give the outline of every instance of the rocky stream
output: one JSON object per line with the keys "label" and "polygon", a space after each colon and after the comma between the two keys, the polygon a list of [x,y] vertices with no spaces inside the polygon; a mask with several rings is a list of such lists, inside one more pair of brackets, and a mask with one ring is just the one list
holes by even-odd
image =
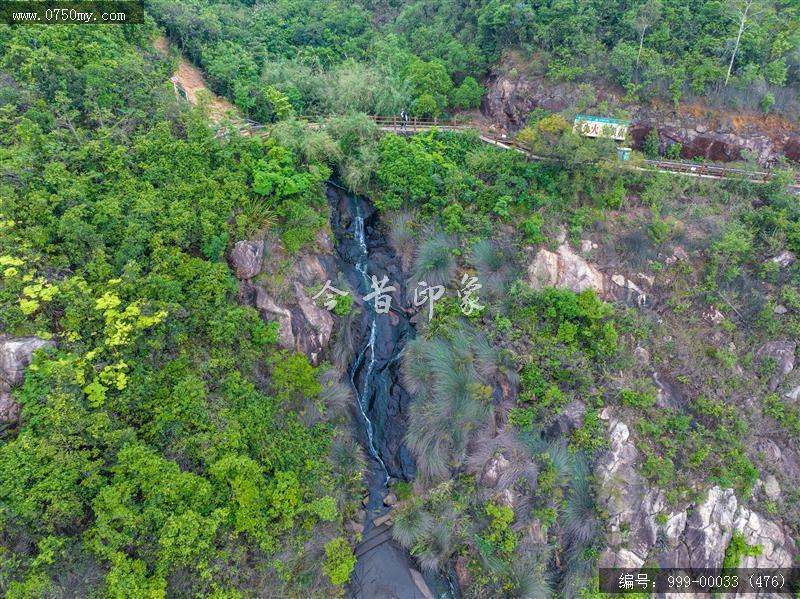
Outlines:
{"label": "rocky stream", "polygon": [[356,552],[359,559],[350,588],[352,597],[396,597],[400,598],[433,597],[432,587],[438,597],[452,597],[447,581],[437,577],[424,577],[415,568],[410,554],[390,539],[390,511],[396,498],[389,485],[396,480],[411,481],[415,473],[415,464],[403,441],[410,397],[400,381],[400,362],[406,342],[416,334],[403,307],[406,303],[405,274],[402,270],[399,259],[387,242],[376,210],[368,201],[354,196],[335,184],[330,184],[327,195],[331,206],[331,228],[334,234],[337,267],[359,300],[373,291],[373,276],[379,282],[386,276],[386,285],[395,288],[390,292],[391,302],[388,312],[377,311],[375,300],[364,302],[351,332],[356,350],[348,375],[355,395],[361,425],[361,442],[368,456],[367,484],[369,491],[361,546]]}

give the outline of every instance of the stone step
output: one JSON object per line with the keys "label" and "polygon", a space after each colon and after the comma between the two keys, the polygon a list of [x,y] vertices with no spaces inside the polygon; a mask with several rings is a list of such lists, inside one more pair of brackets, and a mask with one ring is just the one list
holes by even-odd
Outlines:
{"label": "stone step", "polygon": [[355,551],[355,556],[358,558],[369,552],[392,539],[391,529],[387,527],[382,530],[382,532],[373,536],[367,541],[360,544]]}

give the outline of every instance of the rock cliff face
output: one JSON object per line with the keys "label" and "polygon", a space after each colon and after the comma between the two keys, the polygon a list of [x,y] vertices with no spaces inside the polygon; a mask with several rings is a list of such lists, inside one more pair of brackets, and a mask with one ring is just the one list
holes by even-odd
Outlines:
{"label": "rock cliff face", "polygon": [[[322,353],[327,346],[333,329],[333,318],[329,311],[319,306],[306,292],[307,287],[324,285],[327,280],[335,280],[336,276],[332,251],[332,244],[326,233],[320,233],[317,240],[318,254],[302,253],[294,258],[287,272],[294,273],[291,281],[281,289],[280,302],[275,298],[274,285],[268,283],[283,275],[281,265],[285,266],[288,259],[274,243],[268,248],[269,260],[264,260],[265,241],[259,240],[239,241],[230,252],[229,261],[236,276],[241,280],[239,302],[258,308],[264,318],[278,321],[279,343],[284,349],[292,349],[305,353],[313,364],[318,364]],[[258,279],[263,274],[263,280]]]}
{"label": "rock cliff face", "polygon": [[15,424],[19,421],[21,408],[11,395],[11,389],[20,386],[24,381],[24,370],[31,363],[34,352],[39,349],[53,346],[54,342],[34,337],[0,337],[0,423]]}
{"label": "rock cliff face", "polygon": [[[657,129],[662,150],[675,143],[682,144],[681,157],[688,159],[700,157],[716,161],[730,161],[742,159],[746,151],[752,152],[760,164],[767,166],[776,162],[782,156],[800,162],[800,125],[773,117],[767,118],[750,114],[723,114],[716,110],[690,106],[678,108],[664,104],[636,105],[623,101],[620,95],[610,90],[594,89],[595,102],[607,102],[609,106],[627,112],[631,117],[632,125],[630,131],[634,147],[641,147],[645,138],[653,128]],[[592,111],[581,108],[586,94],[577,84],[551,82],[539,75],[519,75],[517,69],[506,66],[497,68],[487,83],[487,93],[481,106],[482,112],[506,132],[513,132],[525,126],[529,113],[537,108],[558,112],[569,109]]]}
{"label": "rock cliff face", "polygon": [[[631,305],[645,305],[648,300],[647,293],[639,286],[620,273],[610,274],[604,273],[576,252],[562,238],[555,252],[542,248],[534,256],[528,266],[528,281],[533,289],[540,290],[546,287],[556,287],[578,292],[593,288],[600,297],[609,301],[618,300]],[[590,246],[592,241],[585,240]]]}
{"label": "rock cliff face", "polygon": [[780,523],[741,505],[733,490],[716,486],[709,489],[703,500],[680,511],[668,506],[663,490],[649,486],[636,468],[640,455],[631,440],[628,426],[607,410],[602,414],[609,424],[610,446],[600,459],[595,472],[598,488],[597,498],[600,507],[607,515],[608,532],[607,545],[600,559],[600,567],[640,567],[646,563],[657,563],[659,567],[696,568],[720,568],[734,530],[740,531],[749,545],[761,545],[761,555],[744,558],[739,567],[791,567],[798,552],[791,534]]}

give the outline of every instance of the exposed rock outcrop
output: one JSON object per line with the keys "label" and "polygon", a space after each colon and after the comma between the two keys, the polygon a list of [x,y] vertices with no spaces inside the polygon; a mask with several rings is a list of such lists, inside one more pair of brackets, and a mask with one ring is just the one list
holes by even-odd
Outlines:
{"label": "exposed rock outcrop", "polygon": [[[277,321],[280,346],[285,349],[295,350],[305,353],[313,364],[318,364],[332,334],[334,321],[330,312],[315,302],[306,291],[306,286],[321,285],[335,276],[332,265],[332,257],[327,254],[320,255],[303,252],[295,258],[291,271],[294,276],[289,282],[289,290],[284,289],[279,302],[269,290],[268,283],[255,283],[251,280],[264,271],[268,275],[275,275],[274,267],[279,263],[277,259],[267,266],[263,266],[264,241],[239,241],[230,252],[229,261],[237,277],[242,281],[239,293],[239,302],[256,307],[265,320]],[[328,234],[320,233],[317,246],[323,251],[330,251],[332,247]],[[273,248],[282,260],[286,258],[278,248]]]}
{"label": "exposed rock outcrop", "polygon": [[306,354],[313,364],[317,364],[330,339],[334,322],[331,313],[327,310],[319,306],[304,292],[303,287],[298,283],[294,283],[296,307],[292,309],[292,323],[296,349]]}
{"label": "exposed rock outcrop", "polygon": [[236,243],[230,253],[229,259],[236,277],[241,280],[249,280],[256,276],[261,270],[263,255],[264,244],[263,240],[244,240]]}
{"label": "exposed rock outcrop", "polygon": [[31,363],[34,351],[47,347],[55,346],[54,342],[35,337],[2,337],[0,341],[0,423],[14,424],[18,422],[21,408],[11,394],[11,389],[21,385],[24,381],[24,369]]}
{"label": "exposed rock outcrop", "polygon": [[[740,504],[733,490],[712,487],[701,502],[681,510],[672,510],[666,502],[663,491],[649,486],[637,470],[638,451],[630,439],[628,426],[605,412],[604,416],[609,422],[610,447],[599,460],[596,471],[598,505],[607,515],[607,545],[600,558],[600,567],[624,567],[637,568],[654,561],[661,567],[692,568],[720,568],[734,530],[742,531],[749,545],[762,545],[761,555],[744,558],[741,567],[790,567],[797,553],[795,543],[789,531],[780,524]],[[656,517],[662,513],[660,525]]]}
{"label": "exposed rock outcrop", "polygon": [[790,533],[778,524],[765,518],[752,510],[743,507],[737,512],[733,526],[743,534],[749,546],[761,545],[761,553],[757,556],[745,556],[739,566],[743,568],[787,568],[793,564],[796,553],[795,544]]}
{"label": "exposed rock outcrop", "polygon": [[[695,106],[686,106],[676,110],[672,105],[655,103],[644,105],[631,104],[623,99],[623,92],[618,93],[610,89],[596,88],[592,91],[597,102],[604,102],[630,115],[632,123],[630,131],[634,147],[640,147],[652,129],[656,128],[662,150],[675,143],[681,144],[681,157],[687,159],[701,157],[716,161],[740,160],[746,151],[752,152],[762,165],[771,165],[782,155],[800,162],[800,125],[776,118],[746,113],[726,114],[716,110]],[[536,107],[556,113],[569,108],[581,110],[580,106],[585,103],[586,92],[577,83],[559,83],[548,80],[538,73],[525,73],[525,64],[507,64],[497,68],[490,78],[482,105],[482,111],[506,132],[514,132],[525,126],[529,115]]]}
{"label": "exposed rock outcrop", "polygon": [[576,252],[566,243],[561,243],[555,252],[543,248],[538,251],[528,267],[528,281],[533,289],[540,290],[546,287],[557,287],[579,292],[589,289],[593,289],[606,300],[617,300],[636,305],[644,305],[647,301],[647,295],[641,288],[621,274],[606,275]]}
{"label": "exposed rock outcrop", "polygon": [[607,519],[608,547],[600,559],[600,567],[641,567],[655,542],[658,528],[654,519],[664,506],[663,493],[649,488],[646,481],[637,471],[635,465],[640,454],[631,440],[628,425],[618,420],[611,420],[609,427],[610,442],[608,451],[600,458],[596,471],[598,487],[598,502]]}

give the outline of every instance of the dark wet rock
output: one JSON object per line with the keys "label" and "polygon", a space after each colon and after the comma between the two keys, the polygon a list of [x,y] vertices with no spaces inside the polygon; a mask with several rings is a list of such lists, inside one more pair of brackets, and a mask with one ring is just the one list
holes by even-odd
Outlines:
{"label": "dark wet rock", "polygon": [[236,243],[230,252],[229,261],[234,271],[236,277],[241,280],[248,280],[253,278],[261,271],[261,267],[263,256],[264,244],[263,240],[244,240]]}
{"label": "dark wet rock", "polygon": [[582,426],[586,407],[584,403],[577,399],[572,401],[564,407],[555,419],[553,423],[548,430],[548,434],[549,438],[564,437],[571,435],[574,431]]}
{"label": "dark wet rock", "polygon": [[667,373],[663,373],[653,370],[652,375],[652,379],[656,389],[656,406],[663,409],[669,408],[672,409],[682,409],[687,407],[687,402],[684,398],[677,385],[671,379]]}
{"label": "dark wet rock", "polygon": [[795,136],[790,138],[786,143],[784,147],[784,153],[788,158],[797,162],[800,162],[800,137]]}
{"label": "dark wet rock", "polygon": [[795,353],[797,344],[792,341],[775,341],[764,344],[756,354],[755,359],[757,366],[763,366],[768,359],[774,364],[774,370],[769,380],[768,384],[770,391],[775,391],[781,384],[785,378],[794,369]]}

